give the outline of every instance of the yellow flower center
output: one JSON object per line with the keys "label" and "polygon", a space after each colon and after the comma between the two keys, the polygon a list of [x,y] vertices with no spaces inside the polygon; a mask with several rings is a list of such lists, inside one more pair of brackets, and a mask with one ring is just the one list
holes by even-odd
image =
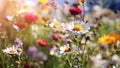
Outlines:
{"label": "yellow flower center", "polygon": [[60,26],[60,24],[56,23],[52,26],[55,28],[61,27]]}
{"label": "yellow flower center", "polygon": [[75,24],[73,30],[78,31],[82,30],[84,28],[79,24],[76,25]]}
{"label": "yellow flower center", "polygon": [[65,50],[65,52],[69,52],[70,51],[70,47],[66,47]]}
{"label": "yellow flower center", "polygon": [[16,52],[16,50],[10,50],[9,52],[12,54]]}

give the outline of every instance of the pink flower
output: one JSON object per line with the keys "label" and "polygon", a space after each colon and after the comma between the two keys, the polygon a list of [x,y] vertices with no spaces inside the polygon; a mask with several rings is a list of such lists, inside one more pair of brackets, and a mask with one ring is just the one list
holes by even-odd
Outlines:
{"label": "pink flower", "polygon": [[37,19],[38,21],[38,16],[32,13],[25,13],[24,16],[25,23],[26,22],[30,24],[36,24]]}
{"label": "pink flower", "polygon": [[78,15],[82,13],[82,10],[79,8],[70,8],[69,10],[72,15]]}
{"label": "pink flower", "polygon": [[53,40],[60,41],[61,39],[61,38],[60,34],[53,34],[52,37]]}

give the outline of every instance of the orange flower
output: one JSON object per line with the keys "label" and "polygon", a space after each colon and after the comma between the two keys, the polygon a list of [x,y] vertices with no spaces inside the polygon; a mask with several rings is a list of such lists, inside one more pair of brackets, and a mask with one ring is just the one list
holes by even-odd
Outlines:
{"label": "orange flower", "polygon": [[98,39],[98,43],[103,44],[107,44],[107,45],[116,43],[120,38],[120,35],[113,33],[111,34],[105,35],[101,37]]}
{"label": "orange flower", "polygon": [[109,35],[114,37],[116,41],[120,40],[120,35],[118,34],[113,33]]}

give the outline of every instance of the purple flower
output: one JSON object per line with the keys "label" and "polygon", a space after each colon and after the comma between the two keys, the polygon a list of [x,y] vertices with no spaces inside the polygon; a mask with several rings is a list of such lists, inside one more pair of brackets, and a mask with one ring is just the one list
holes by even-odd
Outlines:
{"label": "purple flower", "polygon": [[38,53],[38,49],[34,46],[32,46],[28,48],[27,53],[28,56],[33,57]]}
{"label": "purple flower", "polygon": [[14,46],[17,48],[21,47],[23,44],[23,42],[18,38],[17,37],[14,41]]}
{"label": "purple flower", "polygon": [[46,55],[42,52],[38,52],[35,56],[34,54],[34,59],[37,61],[41,60],[46,61],[47,59],[47,55]]}
{"label": "purple flower", "polygon": [[28,56],[33,58],[33,59],[37,61],[42,60],[44,61],[47,60],[47,54],[46,56],[43,52],[39,52],[37,48],[34,46],[32,46],[28,48],[27,53]]}

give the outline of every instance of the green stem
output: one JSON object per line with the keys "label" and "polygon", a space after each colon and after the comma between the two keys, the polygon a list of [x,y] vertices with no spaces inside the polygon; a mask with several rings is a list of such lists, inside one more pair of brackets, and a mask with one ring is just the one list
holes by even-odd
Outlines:
{"label": "green stem", "polygon": [[66,56],[67,62],[70,68],[72,68],[72,64],[71,64],[69,55]]}
{"label": "green stem", "polygon": [[83,3],[83,22],[85,18],[85,10],[84,1]]}
{"label": "green stem", "polygon": [[103,0],[100,0],[100,6],[103,7]]}
{"label": "green stem", "polygon": [[69,59],[67,59],[68,65],[69,63],[70,68],[72,68],[72,66]]}

